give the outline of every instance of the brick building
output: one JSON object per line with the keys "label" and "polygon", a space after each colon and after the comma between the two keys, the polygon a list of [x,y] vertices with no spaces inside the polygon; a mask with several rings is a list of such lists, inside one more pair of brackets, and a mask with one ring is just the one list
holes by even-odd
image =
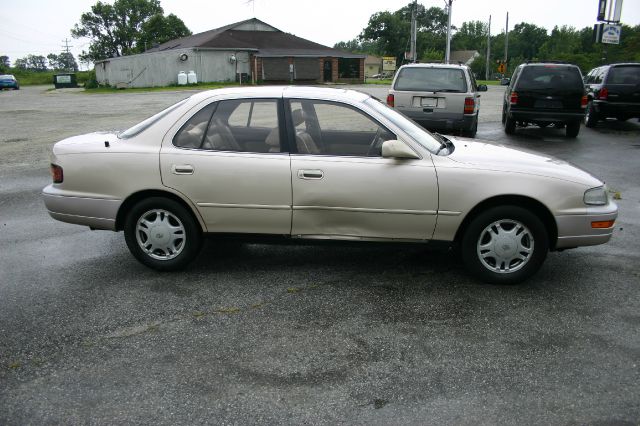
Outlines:
{"label": "brick building", "polygon": [[96,63],[96,75],[99,83],[129,87],[146,87],[176,84],[179,71],[195,71],[199,81],[210,82],[239,80],[273,84],[283,83],[304,84],[332,82],[344,82],[351,83],[364,82],[364,66],[365,56],[337,50],[284,32],[254,18],[213,30],[170,41],[154,47],[141,54],[107,59]]}

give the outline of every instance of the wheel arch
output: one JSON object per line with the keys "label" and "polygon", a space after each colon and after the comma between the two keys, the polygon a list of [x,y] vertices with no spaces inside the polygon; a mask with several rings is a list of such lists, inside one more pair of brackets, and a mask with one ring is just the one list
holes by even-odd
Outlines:
{"label": "wheel arch", "polygon": [[548,208],[539,201],[527,196],[517,195],[499,195],[484,200],[472,208],[463,220],[456,233],[454,240],[455,243],[460,243],[465,232],[472,220],[482,212],[494,207],[503,206],[515,206],[525,208],[535,214],[542,222],[548,233],[550,250],[555,249],[558,233],[556,221]]}
{"label": "wheel arch", "polygon": [[160,197],[169,199],[179,203],[190,213],[193,219],[199,226],[202,232],[206,232],[200,216],[196,212],[191,204],[177,194],[167,191],[154,189],[150,190],[145,190],[134,193],[128,196],[121,205],[117,214],[115,227],[116,231],[123,231],[128,212],[139,202],[144,199],[152,197]]}

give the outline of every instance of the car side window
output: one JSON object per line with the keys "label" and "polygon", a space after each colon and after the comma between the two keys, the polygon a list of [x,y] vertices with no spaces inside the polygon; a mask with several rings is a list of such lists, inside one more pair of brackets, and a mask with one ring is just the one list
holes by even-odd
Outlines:
{"label": "car side window", "polygon": [[203,108],[190,119],[183,126],[174,138],[174,145],[185,148],[225,151],[254,152],[281,152],[280,135],[277,100],[271,99],[251,99],[249,100],[226,100],[211,104]]}
{"label": "car side window", "polygon": [[298,153],[306,154],[356,156],[381,156],[381,146],[384,141],[396,139],[395,135],[368,115],[354,107],[340,103],[314,100],[296,100],[289,103],[292,121],[295,131],[295,143]]}

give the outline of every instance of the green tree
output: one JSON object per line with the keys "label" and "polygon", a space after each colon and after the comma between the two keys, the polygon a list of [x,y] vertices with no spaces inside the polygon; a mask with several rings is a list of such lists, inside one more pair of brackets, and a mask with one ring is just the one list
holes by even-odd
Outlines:
{"label": "green tree", "polygon": [[550,36],[540,48],[539,53],[540,59],[545,60],[552,60],[558,58],[560,54],[566,56],[566,55],[579,52],[582,44],[581,43],[580,33],[573,27],[565,25],[561,27],[555,26]]}
{"label": "green tree", "polygon": [[[73,37],[89,37],[91,41],[88,52],[83,51],[79,59],[95,61],[111,57],[117,57],[142,52],[146,43],[190,35],[191,33],[180,19],[171,14],[162,20],[156,17],[164,13],[159,0],[115,0],[113,5],[99,1],[91,7],[91,11],[82,14],[80,20],[71,31]],[[145,34],[148,30],[152,34]],[[171,31],[167,34],[162,32]],[[172,26],[176,28],[168,28]]]}
{"label": "green tree", "polygon": [[10,66],[10,64],[9,57],[5,55],[1,55],[0,58],[0,73],[4,73]]}
{"label": "green tree", "polygon": [[45,57],[40,55],[34,55],[30,54],[26,56],[28,57],[16,59],[14,64],[14,68],[22,70],[41,72],[47,70],[47,61]]}
{"label": "green tree", "polygon": [[136,51],[141,52],[151,48],[156,44],[161,44],[184,36],[191,35],[191,33],[182,20],[172,13],[164,17],[162,14],[156,14],[143,23],[141,35],[137,42]]}
{"label": "green tree", "polygon": [[61,70],[78,71],[78,65],[72,53],[68,52],[63,52],[58,55],[51,53],[47,55],[48,62],[51,68],[57,70]]}
{"label": "green tree", "polygon": [[463,23],[457,32],[453,35],[451,43],[452,45],[452,50],[473,50],[484,51],[486,48],[486,44],[488,28],[488,24],[481,21],[470,21]]}
{"label": "green tree", "polygon": [[[378,55],[394,55],[400,63],[404,60],[404,53],[409,51],[412,9],[415,3],[409,3],[408,5],[394,12],[385,11],[376,13],[371,16],[367,26],[363,29],[358,38],[360,42],[368,42],[374,44]],[[417,49],[418,57],[423,57],[428,52],[434,50],[442,51],[446,42],[447,16],[443,9],[436,7],[426,8],[418,3],[416,11],[417,33]]]}
{"label": "green tree", "polygon": [[536,25],[523,22],[515,25],[513,29],[509,33],[509,54],[513,56],[520,57],[527,59],[532,59],[537,57],[540,49],[549,38],[546,28],[536,26]]}

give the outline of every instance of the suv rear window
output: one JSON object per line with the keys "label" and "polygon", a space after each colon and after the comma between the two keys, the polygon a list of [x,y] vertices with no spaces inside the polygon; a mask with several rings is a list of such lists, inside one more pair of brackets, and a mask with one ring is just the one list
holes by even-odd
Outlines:
{"label": "suv rear window", "polygon": [[540,89],[545,90],[552,89],[556,90],[569,89],[574,89],[583,90],[583,82],[581,78],[580,73],[576,67],[572,67],[551,65],[544,65],[542,66],[532,66],[524,67],[517,83],[518,90],[533,90]]}
{"label": "suv rear window", "polygon": [[463,70],[455,68],[428,68],[416,67],[414,68],[405,68],[401,69],[396,81],[394,89],[404,91],[421,91],[444,92],[464,93],[468,90]]}
{"label": "suv rear window", "polygon": [[626,84],[635,85],[640,83],[640,66],[617,66],[610,69],[609,75],[607,79],[607,83],[612,84]]}

